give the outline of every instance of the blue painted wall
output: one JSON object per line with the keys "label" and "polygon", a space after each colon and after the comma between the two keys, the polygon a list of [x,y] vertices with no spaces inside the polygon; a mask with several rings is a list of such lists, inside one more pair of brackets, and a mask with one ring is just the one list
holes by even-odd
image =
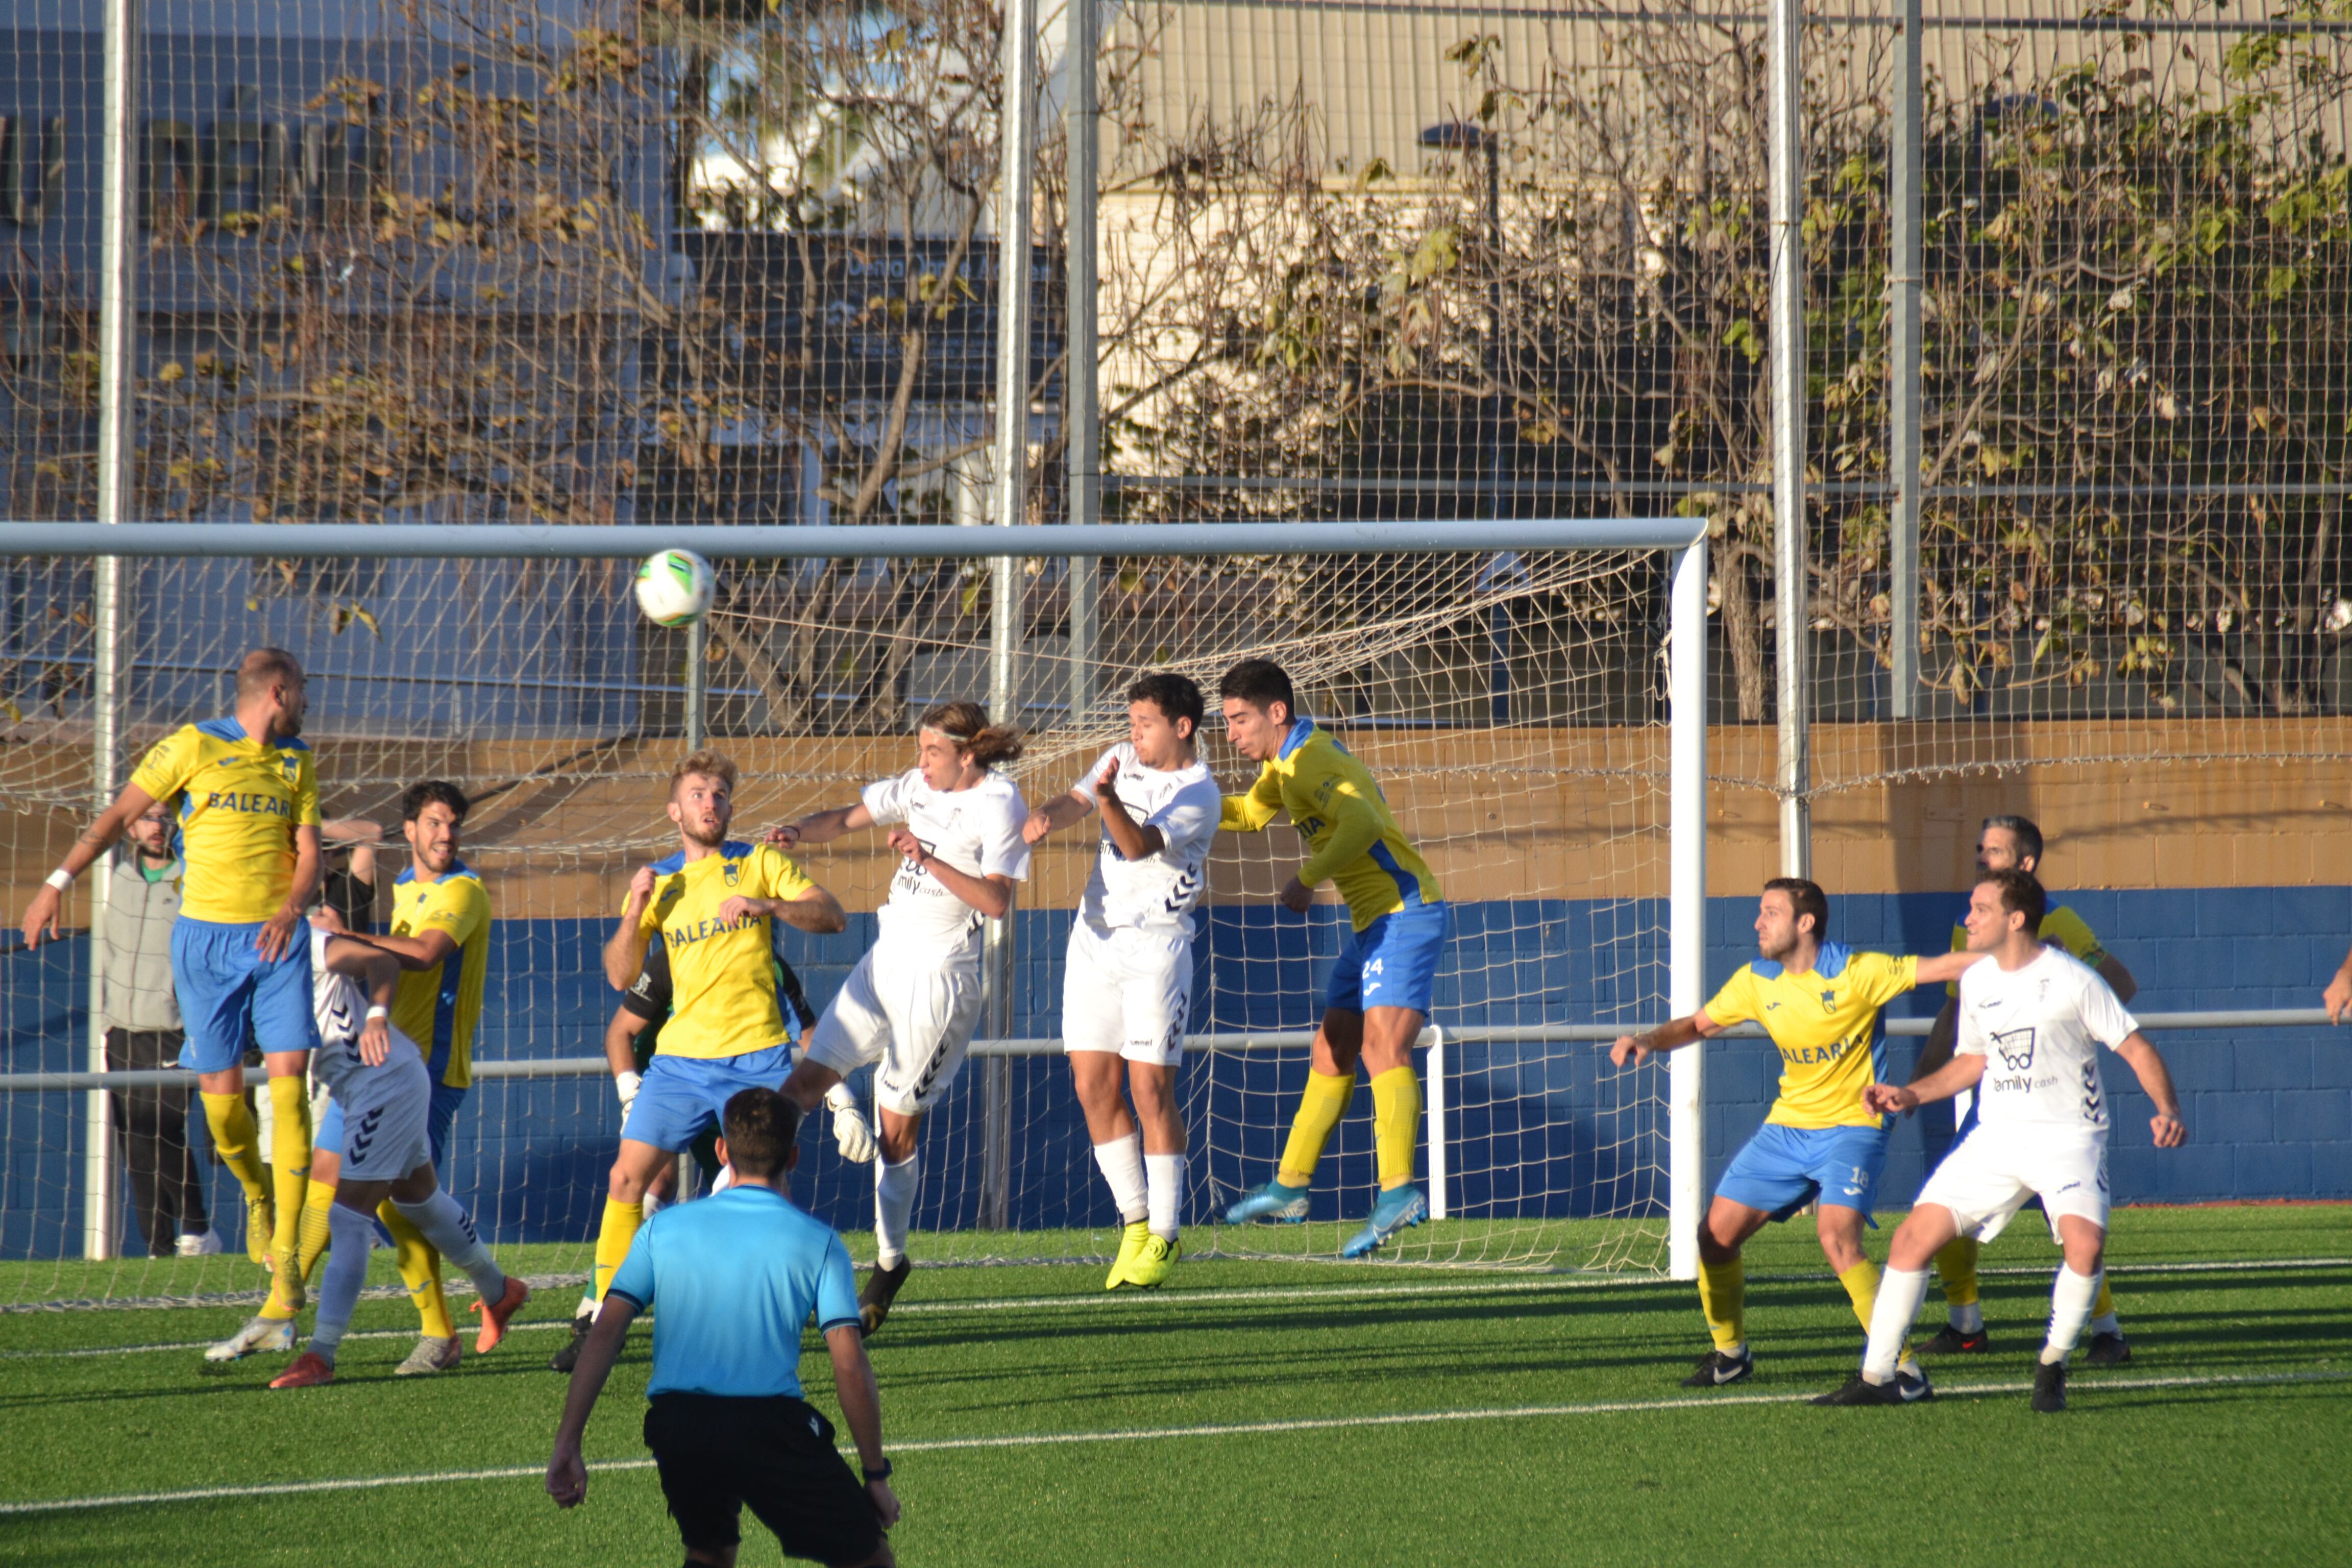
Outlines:
{"label": "blue painted wall", "polygon": [[[2352,1035],[2317,1029],[2161,1037],[2188,1110],[2190,1147],[2160,1154],[2148,1145],[2147,1104],[2121,1062],[2107,1058],[2116,1117],[2112,1165],[2118,1196],[2142,1202],[2352,1197]],[[1663,1121],[1654,1086],[1633,1105],[1588,1047],[1455,1047],[1451,1089],[1457,1213],[1568,1215],[1664,1205]],[[2141,980],[2141,1009],[2311,1006],[2352,932],[2352,888],[2083,893],[2067,898]],[[1463,906],[1435,1005],[1440,1022],[1461,1026],[1639,1019],[1664,988],[1664,910],[1656,900]],[[498,1236],[514,1239],[581,1239],[593,1229],[618,1110],[602,1079],[482,1085],[460,1120],[448,1177]],[[487,1058],[595,1055],[612,1003],[594,962],[600,922],[531,920],[499,924],[479,1053]],[[1307,1028],[1319,1013],[1320,978],[1342,934],[1334,910],[1306,921],[1255,906],[1215,910],[1199,1010],[1211,1029]],[[1184,1075],[1196,1213],[1269,1173],[1304,1069],[1295,1053],[1198,1058]],[[78,1244],[77,1097],[0,1095],[0,1257],[47,1256]],[[1022,1226],[1111,1223],[1063,1063],[1047,1057],[1013,1062],[1014,1219]],[[0,959],[0,1071],[77,1066],[82,943]],[[969,1069],[927,1133],[921,1226],[973,1224],[977,1201],[979,1073]],[[1709,1179],[1765,1114],[1778,1058],[1760,1039],[1709,1047]],[[1857,945],[1927,952],[1946,946],[1958,899],[1939,895],[1848,896],[1833,902],[1833,935]],[[1017,1033],[1051,1034],[1058,1005],[1066,912],[1024,912]],[[805,1139],[802,1195],[844,1227],[871,1224],[870,1173],[840,1165],[821,1129]],[[1360,1206],[1372,1179],[1368,1094],[1343,1126],[1318,1193],[1318,1214]],[[791,956],[822,1005],[874,937],[869,915],[835,938],[791,937]],[[1898,1125],[1883,1195],[1889,1207],[1907,1205],[1949,1120],[1933,1109]],[[1711,902],[1708,978],[1718,983],[1748,956],[1751,900]],[[239,1209],[231,1182],[215,1173],[216,1211],[231,1232]],[[1894,1072],[1906,1075],[1917,1043],[1891,1041]],[[1908,1009],[1929,1016],[1940,998],[1919,995]]]}

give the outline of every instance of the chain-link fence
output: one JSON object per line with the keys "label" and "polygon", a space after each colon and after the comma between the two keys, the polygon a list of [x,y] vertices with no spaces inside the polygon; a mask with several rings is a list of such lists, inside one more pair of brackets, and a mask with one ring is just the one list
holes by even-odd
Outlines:
{"label": "chain-link fence", "polygon": [[[134,320],[123,517],[201,521],[977,523],[987,518],[997,344],[1002,10],[972,0],[887,7],[607,0],[146,0],[131,147]],[[1979,3],[1810,15],[1801,47],[1808,563],[1810,796],[2117,759],[2157,770],[2346,754],[2342,513],[2352,462],[2346,7]],[[1717,817],[1769,816],[1777,680],[1769,289],[1767,14],[1759,3],[1630,10],[1328,0],[1186,0],[1095,7],[1091,68],[1071,69],[1072,14],[1048,0],[1041,26],[1026,430],[1028,519],[1130,521],[1694,515],[1712,534]],[[730,571],[705,640],[646,627],[601,564],[271,561],[153,565],[125,573],[119,717],[132,741],[220,700],[222,669],[248,643],[298,646],[325,679],[321,721],[380,761],[327,781],[352,811],[428,764],[516,803],[550,864],[607,854],[650,827],[560,804],[688,729],[776,742],[811,792],[841,784],[932,698],[985,690],[994,585],[976,563],[836,559]],[[1443,735],[1432,770],[1499,744],[1513,765],[1658,724],[1666,574],[1643,556],[1586,579],[1500,552],[1430,571],[1313,564],[1287,573],[1044,559],[1024,563],[1013,702],[1076,758],[1118,722],[1123,678],[1139,666],[1316,638],[1308,705],[1360,735]],[[106,45],[95,0],[55,0],[0,27],[0,514],[34,522],[99,515],[99,289]],[[21,558],[0,567],[0,664],[16,903],[92,796],[93,585],[88,566]],[[1524,826],[1611,840],[1570,787]],[[572,913],[579,894],[517,884],[513,907]]]}

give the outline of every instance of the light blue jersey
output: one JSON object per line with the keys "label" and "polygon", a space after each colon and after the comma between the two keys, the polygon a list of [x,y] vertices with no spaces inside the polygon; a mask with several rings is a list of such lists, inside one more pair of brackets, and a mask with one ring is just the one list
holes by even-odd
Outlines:
{"label": "light blue jersey", "polygon": [[652,1372],[646,1394],[689,1393],[739,1397],[802,1396],[797,1370],[803,1326],[814,1310],[820,1331],[858,1324],[859,1315],[854,1277],[844,1242],[832,1229],[769,1187],[739,1185],[709,1198],[665,1208],[638,1231],[608,1290],[655,1312]]}

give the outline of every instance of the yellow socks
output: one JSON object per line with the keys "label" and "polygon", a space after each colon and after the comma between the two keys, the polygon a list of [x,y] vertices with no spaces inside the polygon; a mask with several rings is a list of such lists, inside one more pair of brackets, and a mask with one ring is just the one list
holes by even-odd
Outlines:
{"label": "yellow socks", "polygon": [[594,1252],[593,1288],[597,1301],[602,1300],[613,1277],[626,1258],[632,1240],[644,1221],[644,1204],[625,1204],[607,1198]]}
{"label": "yellow socks", "polygon": [[1936,1254],[1935,1262],[1944,1295],[1948,1305],[1955,1307],[1973,1306],[1979,1301],[1978,1265],[1980,1244],[1973,1238],[1960,1237],[1948,1243]]}
{"label": "yellow socks", "polygon": [[308,1183],[303,1202],[298,1210],[297,1242],[292,1268],[279,1267],[273,1278],[270,1290],[259,1316],[282,1321],[296,1317],[305,1303],[307,1279],[329,1245],[335,1191],[333,1184]]}
{"label": "yellow socks", "polygon": [[301,1212],[307,1191],[312,1134],[306,1079],[299,1074],[270,1078],[268,1087],[273,1114],[271,1166],[275,1189],[276,1212],[271,1253],[291,1300],[301,1300],[302,1283],[295,1265]]}
{"label": "yellow socks", "polygon": [[440,1255],[389,1198],[376,1211],[394,1238],[399,1272],[420,1318],[421,1331],[425,1336],[446,1339],[456,1337],[443,1288]]}
{"label": "yellow socks", "polygon": [[1738,1258],[1717,1265],[1700,1261],[1698,1284],[1702,1310],[1717,1349],[1729,1354],[1744,1345],[1744,1263]]}
{"label": "yellow socks", "polygon": [[1853,1310],[1866,1334],[1869,1330],[1880,1278],[1878,1267],[1865,1258],[1838,1275],[1838,1281],[1848,1294]]}
{"label": "yellow socks", "polygon": [[2092,1318],[2094,1321],[2112,1318],[2116,1312],[2115,1300],[2103,1271],[2101,1275],[2099,1289],[2093,1308]]}
{"label": "yellow socks", "polygon": [[1302,1187],[1309,1184],[1326,1142],[1343,1117],[1351,1100],[1356,1079],[1353,1071],[1343,1077],[1311,1071],[1277,1172],[1277,1178],[1285,1186]]}
{"label": "yellow socks", "polygon": [[249,1200],[269,1197],[266,1168],[257,1152],[257,1129],[250,1109],[241,1094],[218,1095],[204,1092],[201,1097],[214,1147],[239,1182]]}
{"label": "yellow socks", "polygon": [[1410,1066],[1401,1066],[1374,1076],[1370,1082],[1374,1102],[1374,1122],[1379,1183],[1382,1191],[1411,1184],[1422,1112],[1422,1101],[1416,1076]]}
{"label": "yellow socks", "polygon": [[314,1180],[308,1183],[298,1230],[297,1261],[299,1277],[306,1285],[315,1272],[320,1258],[329,1248],[336,1184]]}
{"label": "yellow socks", "polygon": [[201,1098],[215,1149],[240,1183],[247,1203],[247,1251],[255,1264],[267,1264],[272,1237],[267,1232],[274,1226],[268,1173],[258,1153],[258,1131],[252,1111],[242,1093],[223,1095],[203,1092]]}

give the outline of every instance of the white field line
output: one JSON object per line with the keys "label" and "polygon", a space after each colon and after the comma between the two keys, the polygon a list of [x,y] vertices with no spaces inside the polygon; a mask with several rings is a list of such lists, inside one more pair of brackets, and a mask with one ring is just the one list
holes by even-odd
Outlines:
{"label": "white field line", "polygon": [[[1143,1428],[896,1441],[888,1445],[893,1456],[934,1452],[1078,1446],[1478,1422],[1568,1418],[1803,1404],[1816,1396],[1811,1392],[1713,1395],[1705,1397],[1497,1407]],[[216,1500],[269,1497],[544,1476],[544,1465],[518,1466],[0,1503],[0,1517]],[[2072,1394],[2352,1382],[2352,1371],[2099,1380],[2074,1384]],[[1939,1399],[2030,1394],[2030,1381],[1939,1387]],[[598,1462],[589,1468],[597,1474],[652,1469],[651,1458]]]}
{"label": "white field line", "polygon": [[[1152,1295],[1150,1304],[1159,1307],[1274,1303],[1373,1299],[1461,1298],[1670,1286],[1675,1282],[1646,1275],[1638,1279],[1555,1277],[1534,1279],[1499,1279],[1472,1282],[1459,1278],[1434,1283],[1185,1290]],[[1141,1297],[1102,1291],[1087,1295],[908,1302],[893,1308],[893,1316],[1081,1310],[1134,1310]],[[2322,1270],[2352,1267],[2352,1257],[2267,1260],[2210,1260],[2144,1265],[2108,1271],[2116,1276]],[[71,1359],[202,1350],[215,1341],[196,1341],[113,1347],[0,1351],[0,1361]],[[1750,1284],[1808,1282],[1830,1278],[1818,1271],[1749,1275]],[[2050,1268],[2008,1267],[1979,1270],[1985,1276],[2048,1276]],[[346,1341],[413,1338],[414,1330],[349,1332]],[[569,1327],[570,1319],[548,1319],[513,1323],[509,1331]],[[578,1276],[560,1276],[531,1281],[535,1289],[582,1283]],[[378,1287],[367,1293],[373,1299],[400,1299],[406,1293],[398,1287]],[[453,1295],[471,1292],[468,1285],[449,1287]]]}
{"label": "white field line", "polygon": [[[1287,1258],[1213,1252],[1198,1255],[1201,1260],[1326,1266],[1335,1270],[1396,1272],[1409,1279],[1430,1281],[1430,1290],[1463,1289],[1462,1279],[1511,1281],[1515,1289],[1633,1289],[1670,1282],[1664,1274],[1651,1271],[1601,1275],[1575,1269],[1538,1270],[1449,1264],[1346,1261],[1328,1257]],[[0,1321],[14,1315],[260,1305],[268,1294],[263,1289],[190,1295],[60,1300],[0,1304]],[[2196,1261],[2114,1266],[2107,1271],[2115,1275],[2352,1267],[2352,1257]],[[1021,1259],[1013,1264],[948,1260],[924,1264],[928,1271],[941,1273],[1007,1267],[1104,1266],[1112,1260],[1107,1256]],[[1412,1293],[1415,1286],[1384,1285],[1328,1289],[1318,1287],[1298,1289],[1336,1297]],[[584,1285],[589,1276],[582,1272],[525,1275],[535,1291]],[[1778,1283],[1833,1279],[1825,1269],[1748,1275],[1752,1283]],[[1986,1277],[2044,1275],[2052,1268],[2030,1266],[1980,1268]],[[386,1284],[366,1288],[362,1300],[396,1300],[406,1294],[403,1287]],[[450,1280],[444,1289],[451,1298],[475,1294],[469,1280]],[[1010,1299],[1007,1307],[1061,1302],[1066,1298]],[[855,1268],[872,1268],[872,1258],[852,1258]],[[1092,1296],[1066,1299],[1082,1305]],[[1216,1300],[1213,1296],[1193,1294],[1192,1300]],[[1471,1289],[1503,1289],[1501,1284]]]}

